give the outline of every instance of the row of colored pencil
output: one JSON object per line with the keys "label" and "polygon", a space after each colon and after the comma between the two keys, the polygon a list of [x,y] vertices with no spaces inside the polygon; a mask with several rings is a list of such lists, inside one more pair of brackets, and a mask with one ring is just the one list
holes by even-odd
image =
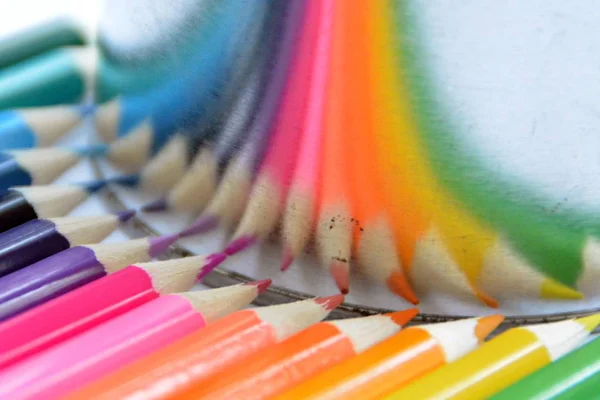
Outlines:
{"label": "row of colored pencil", "polygon": [[[471,155],[449,155],[461,146],[454,141],[455,133],[437,122],[444,111],[430,99],[435,95],[427,84],[419,41],[403,38],[420,37],[409,6],[392,0],[379,1],[366,6],[359,1],[297,0],[286,2],[257,2],[243,12],[227,1],[212,11],[223,17],[210,34],[202,29],[196,48],[202,59],[188,76],[127,92],[95,109],[55,106],[3,112],[0,123],[4,149],[51,145],[90,112],[94,113],[99,135],[111,145],[11,151],[1,155],[0,187],[49,183],[83,156],[103,156],[135,175],[120,182],[154,191],[161,197],[143,208],[149,212],[174,210],[200,215],[182,234],[186,236],[203,233],[219,225],[234,230],[232,241],[223,251],[232,255],[280,230],[283,248],[282,269],[286,269],[314,238],[321,265],[327,268],[342,292],[349,291],[351,264],[412,303],[418,303],[417,292],[441,291],[496,307],[500,298],[529,297],[573,299],[598,292],[594,281],[598,251],[597,226],[575,213],[547,213],[523,194],[518,201],[498,193],[496,177],[478,173],[477,179],[468,171],[483,168],[470,162]],[[17,64],[5,73],[9,76],[26,68]],[[504,193],[514,193],[516,189],[507,187]],[[186,47],[187,57],[196,56]],[[202,76],[202,85],[193,76]]]}

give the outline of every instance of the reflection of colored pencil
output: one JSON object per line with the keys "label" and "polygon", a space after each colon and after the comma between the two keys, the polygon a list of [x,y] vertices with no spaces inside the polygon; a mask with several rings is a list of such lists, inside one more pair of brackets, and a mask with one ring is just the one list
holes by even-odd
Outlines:
{"label": "reflection of colored pencil", "polygon": [[385,199],[382,189],[381,172],[377,164],[373,109],[379,106],[371,86],[370,75],[377,72],[370,70],[369,62],[371,50],[370,38],[368,34],[369,16],[362,1],[349,0],[345,20],[347,40],[352,44],[352,51],[348,51],[345,58],[347,73],[345,87],[352,95],[346,95],[345,100],[347,110],[345,114],[346,122],[344,146],[345,154],[352,154],[352,161],[347,164],[348,174],[353,178],[348,181],[355,236],[355,249],[357,265],[370,277],[385,284],[395,293],[405,298],[413,304],[417,304],[418,300],[402,269],[389,216],[385,207]]}
{"label": "reflection of colored pencil", "polygon": [[245,398],[262,399],[274,396],[331,367],[359,353],[400,330],[402,326],[417,314],[416,308],[389,314],[360,318],[340,320],[319,323],[302,331],[254,356],[252,360],[244,360],[230,367],[226,371],[180,395],[179,399],[202,399]]}
{"label": "reflection of colored pencil", "polygon": [[6,231],[29,221],[39,218],[45,218],[60,217],[65,215],[88,198],[89,195],[103,188],[106,184],[107,180],[98,180],[82,184],[60,185],[25,186],[13,187],[0,197],[0,232]]}
{"label": "reflection of colored pencil", "polygon": [[98,55],[96,48],[78,48],[63,48],[49,51],[4,69],[0,77],[0,109],[35,107],[64,104],[71,104],[79,102],[83,99],[87,89],[91,87],[91,83],[96,70],[97,59]]}
{"label": "reflection of colored pencil", "polygon": [[272,69],[254,117],[249,127],[244,145],[230,162],[224,173],[221,181],[213,198],[207,207],[205,214],[198,224],[203,225],[205,220],[211,223],[218,222],[230,228],[239,218],[242,213],[257,169],[262,159],[272,131],[271,126],[276,116],[292,59],[295,39],[302,17],[303,1],[295,0],[286,2],[276,2],[277,6],[284,15],[282,25],[282,31],[277,33],[281,39],[276,41],[277,45],[272,59],[267,67]]}
{"label": "reflection of colored pencil", "polygon": [[51,148],[5,151],[0,153],[0,191],[4,191],[13,186],[43,185],[50,183],[67,170],[73,166],[83,157],[102,155],[106,152],[107,148],[103,145],[97,145],[79,148]]}
{"label": "reflection of colored pencil", "polygon": [[282,230],[282,239],[284,243],[284,251],[282,265],[282,270],[287,269],[293,260],[305,247],[313,231],[316,214],[316,206],[321,150],[323,109],[326,93],[332,35],[334,2],[330,0],[322,0],[321,5],[321,19],[319,23],[319,36],[317,40],[310,78],[308,84],[308,103],[304,121],[300,124],[303,134],[299,149],[298,158],[289,192],[283,217]]}
{"label": "reflection of colored pencil", "polygon": [[135,262],[142,262],[161,254],[173,243],[177,240],[177,236],[164,236],[153,238],[146,238],[117,243],[107,243],[73,247],[56,254],[18,271],[0,278],[0,320],[4,320],[61,295],[110,273],[118,271]]}
{"label": "reflection of colored pencil", "polygon": [[302,121],[305,117],[308,91],[314,48],[320,33],[321,2],[308,0],[306,4],[301,28],[297,33],[295,56],[291,65],[288,79],[284,89],[279,110],[271,128],[273,131],[269,145],[249,197],[245,211],[234,235],[233,239],[248,237],[263,239],[272,232],[279,219],[287,194],[297,157],[297,149],[303,133]]}
{"label": "reflection of colored pencil", "polygon": [[58,18],[31,26],[31,27],[4,38],[0,42],[0,69],[38,55],[52,49],[67,46],[83,45],[86,41],[85,35],[80,25],[70,18]]}
{"label": "reflection of colored pencil", "polygon": [[44,107],[4,111],[0,117],[0,150],[20,149],[38,147],[48,147],[52,145],[79,123],[80,123],[87,114],[92,111],[92,107],[54,106]]}
{"label": "reflection of colored pencil", "polygon": [[66,340],[156,298],[161,294],[165,294],[190,290],[195,283],[197,274],[204,268],[211,268],[225,258],[221,255],[197,256],[171,260],[135,264],[107,276],[48,302],[0,324],[0,335],[4,338],[0,343],[0,369],[5,367]]}
{"label": "reflection of colored pencil", "polygon": [[490,316],[407,328],[358,355],[291,389],[280,396],[281,399],[321,399],[354,398],[363,400],[378,399],[396,389],[428,373],[441,366],[454,361],[476,348],[502,321],[503,317],[495,315]]}
{"label": "reflection of colored pencil", "polygon": [[135,211],[127,211],[114,215],[67,217],[48,219],[39,219],[33,220],[0,234],[0,277],[14,272],[59,252],[78,245],[98,243],[115,230],[120,223],[128,220],[134,215]]}
{"label": "reflection of colored pencil", "polygon": [[490,398],[491,400],[524,399],[536,400],[553,399],[591,399],[598,395],[598,390],[600,382],[600,338],[596,338],[580,348],[575,350],[536,372],[519,381]]}
{"label": "reflection of colored pencil", "polygon": [[45,351],[7,369],[0,376],[0,396],[6,398],[27,397],[58,398],[75,389],[82,386],[202,328],[208,323],[246,306],[268,285],[268,280],[210,290],[165,295]]}
{"label": "reflection of colored pencil", "polygon": [[[176,396],[191,385],[196,385],[227,369],[231,365],[266,349],[292,334],[324,318],[344,300],[341,295],[320,298],[236,312],[177,342],[112,374],[69,397],[71,399],[106,399],[132,397],[142,397],[146,399],[156,399]],[[185,380],[178,379],[181,376],[186,376]]]}
{"label": "reflection of colored pencil", "polygon": [[316,242],[323,266],[328,268],[342,293],[347,293],[349,289],[349,281],[352,235],[351,210],[348,201],[348,155],[344,150],[345,135],[347,112],[346,97],[353,97],[352,93],[346,91],[346,82],[349,78],[347,72],[345,58],[352,45],[347,39],[347,30],[352,29],[344,23],[349,6],[345,1],[336,3],[333,26],[333,39],[329,77],[328,96],[325,104],[323,150],[321,154],[321,183],[319,191],[319,208],[316,235]]}
{"label": "reflection of colored pencil", "polygon": [[556,359],[580,345],[600,322],[600,313],[588,317],[552,323],[527,326],[512,329],[484,344],[478,349],[458,360],[431,373],[391,395],[388,399],[414,399],[471,398],[488,398],[499,391]]}

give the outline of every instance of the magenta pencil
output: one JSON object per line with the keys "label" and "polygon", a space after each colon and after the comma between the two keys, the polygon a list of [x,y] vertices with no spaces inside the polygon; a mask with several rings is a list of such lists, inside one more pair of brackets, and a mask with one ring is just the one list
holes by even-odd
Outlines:
{"label": "magenta pencil", "polygon": [[0,398],[15,399],[36,398],[53,399],[60,398],[69,392],[80,387],[163,347],[203,327],[208,323],[246,306],[255,299],[259,293],[267,288],[270,282],[267,280],[203,291],[178,293],[162,296],[118,317],[6,369],[0,373]]}
{"label": "magenta pencil", "polygon": [[190,290],[197,281],[198,275],[205,270],[209,271],[226,258],[221,254],[206,256],[198,256],[172,260],[143,263],[132,265],[48,302],[0,324],[0,368],[5,368],[25,358],[66,340],[152,300],[163,294]]}
{"label": "magenta pencil", "polygon": [[294,59],[289,78],[284,90],[280,109],[272,127],[273,135],[252,190],[242,219],[234,236],[234,244],[225,251],[230,254],[241,249],[240,242],[249,243],[248,238],[261,239],[271,233],[277,223],[283,207],[296,161],[298,146],[303,134],[302,120],[304,120],[314,50],[319,33],[319,23],[321,11],[321,5],[320,0],[308,0],[301,31],[297,46],[297,53]]}

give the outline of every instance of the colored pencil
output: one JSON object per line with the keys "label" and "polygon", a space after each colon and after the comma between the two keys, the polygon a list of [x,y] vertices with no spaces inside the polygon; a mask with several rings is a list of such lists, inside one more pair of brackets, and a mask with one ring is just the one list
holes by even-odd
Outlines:
{"label": "colored pencil", "polygon": [[65,215],[88,198],[90,194],[94,193],[106,186],[107,180],[97,180],[81,184],[61,185],[21,186],[13,187],[0,196],[0,232],[4,232],[29,221],[39,218],[45,218],[60,217]]}
{"label": "colored pencil", "polygon": [[424,399],[473,398],[487,398],[574,349],[586,340],[589,334],[600,322],[600,313],[592,316],[572,320],[514,328],[498,336],[464,357],[433,372],[386,397],[390,399],[402,399],[413,398]]}
{"label": "colored pencil", "polygon": [[316,236],[316,244],[322,266],[328,268],[342,294],[348,292],[351,257],[352,233],[352,226],[348,187],[349,179],[347,172],[349,155],[344,151],[345,131],[348,127],[346,122],[348,110],[345,99],[354,95],[345,87],[348,77],[345,58],[352,45],[348,40],[346,32],[350,28],[345,26],[344,22],[348,6],[347,2],[338,2],[334,8],[333,37],[328,94],[324,110],[323,135],[323,149],[321,153],[321,175]]}
{"label": "colored pencil", "polygon": [[262,240],[272,232],[278,221],[284,205],[297,157],[297,149],[303,134],[301,123],[306,113],[307,89],[312,67],[313,50],[320,32],[321,2],[307,0],[304,12],[302,27],[299,31],[295,46],[296,54],[291,65],[288,79],[284,89],[278,114],[273,123],[271,140],[252,189],[242,218],[233,237],[233,242],[237,239],[244,240],[248,238]]}
{"label": "colored pencil", "polygon": [[380,168],[377,164],[376,145],[373,138],[375,134],[374,114],[373,109],[377,107],[380,100],[375,97],[370,76],[378,72],[370,70],[371,45],[368,33],[369,23],[369,15],[361,1],[348,0],[344,22],[346,39],[352,44],[352,51],[348,51],[345,57],[347,76],[344,86],[352,95],[346,95],[345,101],[348,112],[345,116],[345,139],[341,144],[346,154],[352,154],[352,162],[347,164],[347,172],[352,178],[348,182],[354,237],[354,252],[356,256],[356,263],[367,276],[386,285],[394,293],[403,297],[413,304],[418,304],[418,299],[402,268],[390,219],[386,207],[386,200],[383,194]]}
{"label": "colored pencil", "polygon": [[79,245],[97,243],[101,241],[114,231],[120,223],[127,221],[134,215],[136,211],[125,211],[114,215],[67,217],[48,219],[39,219],[33,220],[0,234],[0,277],[7,275],[69,248]]}
{"label": "colored pencil", "polygon": [[321,19],[319,29],[320,33],[317,43],[313,61],[311,78],[308,83],[308,103],[304,121],[300,124],[304,132],[300,145],[297,162],[283,215],[282,226],[282,237],[284,250],[281,270],[285,270],[304,248],[309,240],[315,225],[318,182],[319,176],[323,110],[326,93],[332,36],[334,3],[329,0],[323,0],[321,6]]}
{"label": "colored pencil", "polygon": [[94,108],[90,106],[51,106],[45,107],[2,111],[3,116],[0,122],[0,150],[20,149],[38,147],[48,147],[52,145],[84,119]]}
{"label": "colored pencil", "polygon": [[281,7],[284,15],[282,28],[272,62],[272,69],[258,108],[250,126],[244,145],[230,162],[224,173],[216,193],[207,207],[203,219],[212,223],[219,223],[229,228],[238,221],[243,212],[256,172],[262,160],[272,133],[272,124],[278,112],[289,69],[293,58],[294,45],[302,18],[304,2],[299,0],[284,2],[277,2],[277,7]]}
{"label": "colored pencil", "polygon": [[[598,386],[600,375],[600,338],[596,338],[587,344],[567,354],[556,361],[519,381],[490,398],[492,400],[515,399],[543,400],[548,399],[592,399],[594,395],[598,395]],[[588,392],[591,388],[595,390]]]}
{"label": "colored pencil", "polygon": [[377,399],[436,369],[461,357],[476,348],[503,320],[502,315],[489,316],[442,323],[410,327],[375,345],[361,354],[335,366],[328,370],[282,394],[279,399],[324,399],[353,398],[362,400]]}
{"label": "colored pencil", "polygon": [[0,109],[24,108],[77,103],[83,100],[87,89],[91,87],[91,83],[96,70],[98,54],[96,48],[71,48],[67,47],[48,51],[4,69],[0,77]]}
{"label": "colored pencil", "polygon": [[52,182],[67,170],[73,166],[83,157],[103,155],[107,150],[104,145],[93,145],[91,146],[76,148],[61,148],[57,147],[51,148],[20,150],[6,151],[0,152],[0,193],[14,186],[43,185]]}
{"label": "colored pencil", "polygon": [[49,50],[61,47],[82,45],[86,43],[86,38],[81,26],[73,20],[68,18],[58,18],[35,25],[5,38],[0,41],[0,69],[7,67],[43,53]]}
{"label": "colored pencil", "polygon": [[125,242],[96,244],[72,247],[4,277],[0,278],[0,322],[99,278],[122,269],[135,262],[143,262],[163,253],[170,245],[176,241],[178,237],[171,236],[138,239]]}
{"label": "colored pencil", "polygon": [[6,367],[88,330],[154,299],[161,295],[190,290],[197,281],[196,276],[205,268],[211,269],[226,257],[216,254],[208,256],[195,256],[178,259],[135,264],[81,287],[0,324],[0,336],[4,337],[0,344],[0,369]]}
{"label": "colored pencil", "polygon": [[209,399],[240,398],[265,399],[279,394],[329,368],[352,357],[400,330],[401,326],[405,324],[417,314],[416,308],[389,314],[360,318],[331,321],[316,324],[261,352],[249,360],[243,360],[214,377],[208,382],[203,382],[178,395],[178,399]]}
{"label": "colored pencil", "polygon": [[203,291],[187,292],[165,295],[138,307],[105,323],[4,370],[0,375],[0,396],[6,398],[59,398],[71,391],[80,387],[202,328],[208,323],[246,306],[256,298],[260,292],[268,287],[269,280]]}
{"label": "colored pencil", "polygon": [[[239,311],[223,318],[202,330],[192,334],[153,354],[140,360],[69,396],[69,399],[101,399],[139,397],[147,399],[157,399],[175,396],[189,387],[210,380],[212,376],[225,371],[228,367],[272,346],[289,336],[323,319],[344,300],[342,294],[291,303]],[[178,379],[183,375],[187,379]]]}

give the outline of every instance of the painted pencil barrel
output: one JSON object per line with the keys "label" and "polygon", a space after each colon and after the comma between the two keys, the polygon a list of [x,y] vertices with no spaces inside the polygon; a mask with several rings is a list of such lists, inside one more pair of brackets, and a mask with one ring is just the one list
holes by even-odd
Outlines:
{"label": "painted pencil barrel", "polygon": [[90,282],[106,275],[104,268],[96,258],[94,252],[87,247],[74,247],[8,275],[0,278],[0,321],[5,320]]}
{"label": "painted pencil barrel", "polygon": [[0,193],[4,192],[14,186],[27,186],[31,184],[33,180],[31,174],[24,169],[18,162],[13,155],[4,152],[0,152]]}
{"label": "painted pencil barrel", "polygon": [[43,219],[29,221],[26,223],[1,234],[0,235],[0,277],[4,276],[19,270],[64,250],[68,249],[70,245],[67,239],[56,230],[56,226],[53,222]]}
{"label": "painted pencil barrel", "polygon": [[36,139],[35,135],[27,125],[25,121],[21,118],[17,112],[11,111],[4,111],[0,121],[0,150],[4,149],[30,148],[36,146]]}
{"label": "painted pencil barrel", "polygon": [[[22,193],[16,190],[10,190],[0,197],[0,232],[4,232],[16,227],[27,222],[39,218],[35,210]],[[0,159],[3,157],[0,153]],[[2,165],[0,160],[0,169]]]}
{"label": "painted pencil barrel", "polygon": [[91,77],[94,73],[96,56],[93,49],[75,49],[64,48],[49,51],[33,58],[22,62],[4,70],[0,74],[0,109],[32,107],[62,104],[71,104],[79,102],[84,98]]}
{"label": "painted pencil barrel", "polygon": [[148,274],[138,267],[129,267],[95,281],[0,324],[0,335],[3,339],[0,343],[0,370],[25,358],[66,340],[131,310],[158,297],[158,293],[154,289]]}
{"label": "painted pencil barrel", "polygon": [[60,398],[70,391],[94,380],[205,326],[206,322],[203,316],[192,308],[188,301],[178,295],[166,295],[158,298],[42,353],[26,360],[4,371],[0,376],[0,398]]}
{"label": "painted pencil barrel", "polygon": [[572,398],[573,399],[591,399],[590,394],[600,394],[600,386],[595,386],[595,392],[588,392],[588,387],[593,387],[592,380],[596,385],[600,385],[600,338],[596,338],[588,344],[560,358],[560,359],[523,379],[494,396],[489,400],[503,400],[524,399],[535,400]]}
{"label": "painted pencil barrel", "polygon": [[73,20],[61,18],[53,20],[34,26],[27,30],[21,31],[0,41],[0,69],[4,68],[40,54],[52,49],[67,46],[73,46],[84,45],[86,41],[85,35],[80,27]]}

